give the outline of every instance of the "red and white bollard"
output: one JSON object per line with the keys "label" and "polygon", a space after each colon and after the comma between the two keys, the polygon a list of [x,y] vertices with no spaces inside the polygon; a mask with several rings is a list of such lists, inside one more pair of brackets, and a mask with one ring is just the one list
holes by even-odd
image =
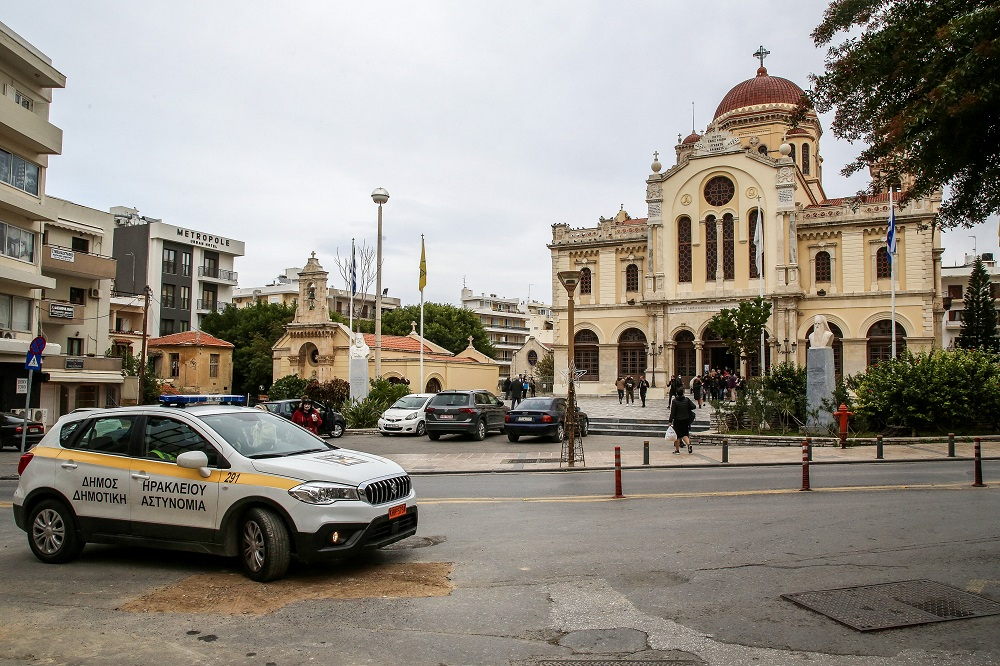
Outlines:
{"label": "red and white bollard", "polygon": [[809,466],[809,446],[808,442],[804,442],[802,446],[802,486],[799,491],[810,491]]}
{"label": "red and white bollard", "polygon": [[981,441],[979,437],[974,438],[974,480],[973,487],[985,487],[983,481],[982,470]]}
{"label": "red and white bollard", "polygon": [[620,447],[616,446],[615,449],[615,498],[623,498],[621,468],[621,460]]}

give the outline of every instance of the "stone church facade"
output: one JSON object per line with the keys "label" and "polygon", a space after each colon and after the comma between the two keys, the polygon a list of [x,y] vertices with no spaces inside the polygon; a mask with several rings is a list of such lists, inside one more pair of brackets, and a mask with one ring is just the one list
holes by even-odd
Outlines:
{"label": "stone church facade", "polygon": [[[886,246],[889,191],[856,201],[852,197],[828,198],[823,187],[820,121],[812,111],[794,129],[790,122],[803,92],[793,81],[769,75],[762,63],[755,77],[736,85],[722,100],[706,133],[677,138],[676,163],[665,170],[656,153],[645,183],[646,218],[632,219],[624,209],[590,229],[553,224],[551,244],[553,309],[556,320],[555,368],[567,368],[568,334],[574,335],[576,369],[586,370],[579,383],[580,394],[612,394],[617,376],[645,374],[660,395],[670,376],[681,373],[685,381],[708,368],[748,372],[707,324],[720,310],[760,296],[762,276],[764,297],[773,305],[767,328],[766,367],[782,362],[805,364],[807,341],[815,315],[825,315],[835,336],[834,351],[838,377],[855,373],[889,356],[892,342],[890,264]],[[929,350],[940,337],[943,309],[940,291],[940,235],[932,224],[941,200],[940,194],[896,209],[897,241],[895,283],[897,349]],[[562,270],[582,271],[575,302],[575,331],[567,331],[567,295],[556,276]],[[763,276],[757,274],[755,231],[762,222]]]}

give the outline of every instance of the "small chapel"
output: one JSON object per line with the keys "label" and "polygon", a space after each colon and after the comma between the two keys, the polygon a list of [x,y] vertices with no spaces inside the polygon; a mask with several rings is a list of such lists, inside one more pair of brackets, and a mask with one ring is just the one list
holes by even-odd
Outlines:
{"label": "small chapel", "polygon": [[[555,366],[568,367],[568,336],[573,335],[575,368],[582,372],[577,391],[585,396],[613,393],[617,377],[645,375],[653,387],[650,395],[661,395],[670,377],[679,373],[686,385],[694,375],[716,369],[758,375],[758,353],[749,364],[734,357],[708,323],[716,313],[762,295],[772,304],[772,315],[766,327],[765,368],[784,362],[804,365],[815,316],[824,316],[832,333],[837,378],[856,373],[890,356],[894,337],[898,352],[929,350],[939,338],[944,309],[940,290],[941,235],[933,224],[941,199],[941,192],[896,209],[895,285],[886,239],[890,205],[889,190],[867,197],[828,197],[823,184],[822,127],[814,111],[792,125],[804,91],[792,81],[770,74],[764,65],[765,50],[761,47],[756,75],[735,85],[721,100],[706,131],[677,137],[674,165],[664,167],[656,152],[644,185],[647,216],[633,219],[625,209],[589,228],[554,223],[551,243],[553,312],[556,319]],[[567,293],[554,276],[564,270],[582,272],[575,298],[575,330],[567,331]],[[762,243],[763,271],[757,271],[757,242]],[[891,318],[894,291],[895,327]]]}
{"label": "small chapel", "polygon": [[[275,380],[291,375],[323,382],[338,378],[349,381],[351,346],[356,340],[347,326],[331,320],[328,295],[328,272],[323,270],[314,251],[299,275],[299,293],[295,303],[295,316],[285,327],[285,333],[272,347],[273,376]],[[474,348],[470,339],[468,348],[456,354],[418,335],[414,325],[408,336],[381,335],[381,357],[382,375],[391,382],[409,384],[412,392],[438,392],[445,389],[468,389],[493,387],[497,385],[500,366],[492,359]],[[375,335],[364,334],[365,345],[372,350],[375,346]],[[374,356],[368,354],[369,378],[374,378]],[[421,346],[423,350],[423,386],[421,386]]]}

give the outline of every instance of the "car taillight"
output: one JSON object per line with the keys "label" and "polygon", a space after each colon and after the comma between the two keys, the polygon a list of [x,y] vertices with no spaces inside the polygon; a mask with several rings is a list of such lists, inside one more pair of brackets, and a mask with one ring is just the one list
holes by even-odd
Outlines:
{"label": "car taillight", "polygon": [[18,463],[17,472],[20,477],[24,470],[33,458],[34,453],[27,452],[22,454],[20,458]]}
{"label": "car taillight", "polygon": [[23,431],[23,427],[21,426],[16,426],[15,429],[15,433],[17,434],[21,434]]}
{"label": "car taillight", "polygon": [[510,422],[511,420],[511,418],[510,413],[505,413],[504,417],[504,421],[506,422]]}
{"label": "car taillight", "polygon": [[460,413],[472,414],[476,412],[475,408],[464,407],[463,408],[459,408],[458,411]]}
{"label": "car taillight", "polygon": [[549,414],[545,414],[544,416],[543,414],[541,421],[544,423],[550,423],[553,421],[553,417]]}
{"label": "car taillight", "polygon": [[436,412],[435,408],[431,407],[426,407],[424,411],[426,412],[424,413],[434,413]]}

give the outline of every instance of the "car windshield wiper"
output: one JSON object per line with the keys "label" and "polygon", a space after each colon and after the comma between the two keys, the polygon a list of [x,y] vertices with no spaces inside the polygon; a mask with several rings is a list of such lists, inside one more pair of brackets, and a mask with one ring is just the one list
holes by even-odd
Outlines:
{"label": "car windshield wiper", "polygon": [[282,457],[289,454],[283,453],[261,453],[257,454],[252,454],[245,457],[252,459],[264,459]]}
{"label": "car windshield wiper", "polygon": [[285,454],[289,456],[294,455],[298,455],[312,453],[325,452],[329,450],[324,448],[322,449],[308,449],[297,451],[292,452]]}

